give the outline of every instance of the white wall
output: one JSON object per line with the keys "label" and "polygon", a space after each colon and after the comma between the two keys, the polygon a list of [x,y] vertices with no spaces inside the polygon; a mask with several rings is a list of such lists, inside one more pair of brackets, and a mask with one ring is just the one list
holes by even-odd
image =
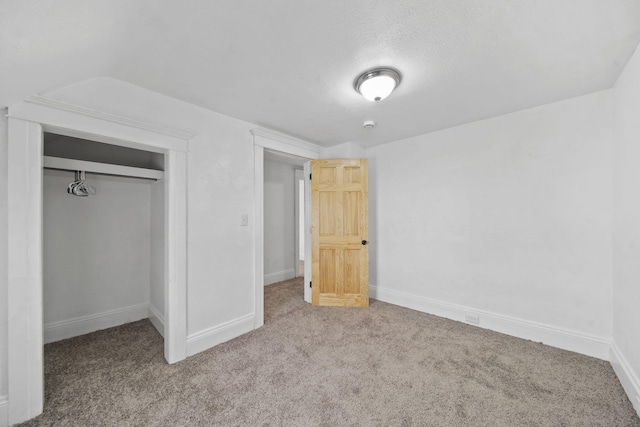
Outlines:
{"label": "white wall", "polygon": [[164,313],[165,309],[164,300],[164,258],[165,252],[164,240],[165,236],[164,227],[164,201],[165,181],[161,180],[150,184],[150,291],[149,298],[150,310],[149,317],[160,333],[164,336]]}
{"label": "white wall", "polygon": [[363,158],[367,157],[366,150],[362,147],[357,144],[350,142],[324,148],[321,153],[321,158],[327,159],[334,158]]}
{"label": "white wall", "polygon": [[290,165],[273,160],[265,159],[264,166],[264,284],[267,285],[295,277],[295,209],[294,202],[295,192],[294,167]]}
{"label": "white wall", "polygon": [[611,334],[611,124],[610,91],[605,91],[367,149],[371,171],[370,198],[372,254],[371,282],[378,295],[397,302],[421,300],[426,308],[438,308],[442,314],[452,313],[460,320],[464,319],[463,312],[471,309],[480,313],[480,326],[503,322],[502,329],[509,332],[509,326],[553,334],[568,334],[586,344],[593,338],[595,356],[607,357],[607,341]]}
{"label": "white wall", "polygon": [[[197,137],[189,142],[188,161],[188,353],[191,354],[253,329],[254,262],[253,257],[253,229],[255,220],[253,216],[253,141],[250,124],[214,113],[206,113],[206,125],[200,129]],[[249,215],[249,226],[240,226],[240,218],[244,213]]]}
{"label": "white wall", "polygon": [[614,353],[612,359],[614,366],[637,411],[640,413],[640,229],[640,51],[636,51],[614,88],[614,114],[613,177],[614,190],[613,199],[613,341]]}
{"label": "white wall", "polygon": [[[147,307],[149,300],[150,264],[150,181],[146,180],[86,173],[87,182],[96,189],[96,195],[88,197],[77,197],[66,194],[67,185],[74,180],[74,172],[50,170],[45,169],[43,175],[43,285],[45,342],[50,342],[98,329],[147,317]],[[107,323],[101,325],[94,325],[97,315]]]}

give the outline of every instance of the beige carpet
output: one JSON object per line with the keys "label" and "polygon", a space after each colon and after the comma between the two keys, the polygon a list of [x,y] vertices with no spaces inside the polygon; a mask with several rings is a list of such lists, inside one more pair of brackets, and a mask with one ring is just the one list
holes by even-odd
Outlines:
{"label": "beige carpet", "polygon": [[301,281],[293,280],[265,288],[265,327],[171,366],[164,362],[162,339],[147,320],[47,345],[45,349],[46,396],[44,414],[24,425],[71,426],[410,426],[640,426],[640,422],[609,364],[603,361],[376,301],[368,309],[318,308],[303,303]]}

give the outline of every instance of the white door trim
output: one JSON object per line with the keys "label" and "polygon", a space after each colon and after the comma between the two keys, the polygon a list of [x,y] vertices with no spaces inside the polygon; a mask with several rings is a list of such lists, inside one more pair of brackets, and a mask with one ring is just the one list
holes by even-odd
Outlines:
{"label": "white door trim", "polygon": [[254,133],[254,192],[255,210],[254,215],[255,219],[254,232],[254,304],[254,330],[264,325],[264,147],[256,143],[256,137]]}
{"label": "white door trim", "polygon": [[10,425],[38,416],[43,411],[43,376],[42,225],[42,183],[43,131],[50,131],[101,142],[165,153],[165,357],[170,364],[186,358],[187,318],[186,295],[186,154],[189,141],[174,135],[161,133],[156,126],[146,127],[137,122],[135,127],[127,123],[103,117],[100,112],[80,113],[71,109],[61,109],[37,99],[20,103],[9,108],[8,131],[8,324],[8,421]]}
{"label": "white door trim", "polygon": [[31,418],[41,413],[43,409],[43,354],[42,269],[42,128],[40,124],[17,119],[9,118],[8,123],[8,246],[8,393],[8,424],[11,425]]}
{"label": "white door trim", "polygon": [[310,177],[311,171],[311,160],[304,163],[303,175],[305,188],[305,242],[304,285],[304,301],[310,304],[312,303],[312,294],[310,285],[312,274],[312,230],[311,226],[312,222],[312,216],[311,201],[312,197],[311,190],[311,181]]}
{"label": "white door trim", "polygon": [[[264,149],[266,148],[270,150],[308,159],[319,159],[322,147],[311,143],[269,130],[261,129],[251,129],[254,140],[254,215],[255,219],[254,234],[254,311],[255,315],[254,328],[260,328],[264,323]],[[305,261],[305,277],[307,263]]]}

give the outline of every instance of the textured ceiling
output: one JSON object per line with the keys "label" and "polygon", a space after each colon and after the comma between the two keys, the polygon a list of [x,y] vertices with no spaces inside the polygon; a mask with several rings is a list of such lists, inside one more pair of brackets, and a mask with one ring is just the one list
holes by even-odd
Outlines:
{"label": "textured ceiling", "polygon": [[[407,0],[391,2],[372,0],[273,0],[269,1],[151,0],[1,0],[0,5],[0,106],[10,105],[26,97],[101,75],[115,78],[234,117],[327,146],[350,141],[366,147],[611,87],[640,40],[640,0]],[[399,69],[404,78],[396,92],[379,104],[367,102],[352,87],[358,74],[370,68],[385,65]],[[362,130],[363,120],[376,120],[376,129]]]}

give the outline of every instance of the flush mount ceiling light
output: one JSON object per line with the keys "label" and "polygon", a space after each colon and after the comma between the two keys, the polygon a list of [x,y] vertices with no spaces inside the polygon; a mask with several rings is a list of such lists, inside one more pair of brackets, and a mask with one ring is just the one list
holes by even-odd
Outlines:
{"label": "flush mount ceiling light", "polygon": [[401,76],[396,70],[389,68],[376,68],[363,73],[356,81],[354,86],[355,86],[356,91],[363,95],[367,100],[374,102],[378,102],[388,97],[399,84],[401,80]]}

